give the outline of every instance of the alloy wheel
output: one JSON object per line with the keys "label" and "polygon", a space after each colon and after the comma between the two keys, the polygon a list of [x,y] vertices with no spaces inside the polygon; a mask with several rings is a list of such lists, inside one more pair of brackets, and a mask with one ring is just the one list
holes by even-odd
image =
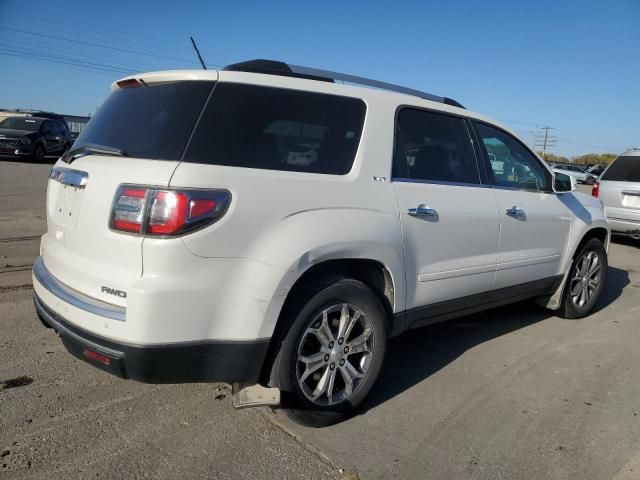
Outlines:
{"label": "alloy wheel", "polygon": [[296,361],[296,379],[301,390],[305,397],[315,404],[323,406],[332,406],[345,401],[355,392],[367,375],[374,353],[374,332],[373,325],[362,310],[351,304],[343,303],[327,307],[315,317],[303,334],[298,347]]}
{"label": "alloy wheel", "polygon": [[588,251],[579,258],[576,264],[570,283],[570,293],[573,304],[580,309],[591,300],[597,290],[601,280],[601,275],[602,271],[600,257],[595,251]]}

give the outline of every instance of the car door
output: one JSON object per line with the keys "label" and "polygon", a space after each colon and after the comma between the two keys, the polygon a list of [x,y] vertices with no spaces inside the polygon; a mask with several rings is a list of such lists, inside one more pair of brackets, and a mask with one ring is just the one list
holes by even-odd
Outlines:
{"label": "car door", "polygon": [[60,124],[56,121],[50,121],[53,134],[52,141],[52,152],[59,153],[63,153],[64,148],[65,136],[64,132]]}
{"label": "car door", "polygon": [[442,314],[482,302],[492,284],[495,274],[499,221],[496,199],[491,189],[481,183],[479,170],[467,123],[463,117],[406,107],[398,112],[396,126],[397,130],[392,181],[398,201],[403,237],[407,290],[406,306],[416,319]]}
{"label": "car door", "polygon": [[41,131],[45,144],[46,154],[55,153],[57,146],[57,142],[53,127],[53,121],[47,120],[42,123],[41,127]]}
{"label": "car door", "polygon": [[[559,274],[569,235],[572,213],[563,200],[562,194],[555,194],[552,190],[553,175],[532,152],[513,136],[505,131],[488,124],[474,121],[474,125],[484,157],[489,179],[498,204],[500,215],[500,230],[496,276],[490,297],[494,299],[501,294],[507,297],[513,295],[514,291],[511,287],[522,286],[526,289],[549,287]],[[487,160],[494,155],[505,165],[500,172],[494,168],[494,162]]]}

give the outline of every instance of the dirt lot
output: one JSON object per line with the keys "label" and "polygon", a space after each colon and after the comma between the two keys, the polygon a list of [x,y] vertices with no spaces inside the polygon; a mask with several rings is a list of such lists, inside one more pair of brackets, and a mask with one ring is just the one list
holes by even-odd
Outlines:
{"label": "dirt lot", "polygon": [[44,230],[44,188],[50,165],[30,165],[0,160],[0,478],[312,478],[563,479],[640,479],[640,243],[618,242],[611,245],[607,288],[595,314],[578,322],[559,319],[527,302],[421,329],[394,340],[380,381],[362,414],[337,426],[316,430],[290,425],[278,411],[232,409],[229,390],[221,385],[145,385],[114,378],[69,356],[53,332],[41,327],[31,304],[30,265],[38,252],[38,237]]}

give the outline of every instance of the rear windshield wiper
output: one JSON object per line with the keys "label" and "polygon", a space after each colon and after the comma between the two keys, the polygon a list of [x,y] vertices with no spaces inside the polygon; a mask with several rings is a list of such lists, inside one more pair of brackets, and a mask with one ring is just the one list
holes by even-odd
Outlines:
{"label": "rear windshield wiper", "polygon": [[114,147],[96,144],[86,144],[68,151],[62,158],[63,161],[69,164],[73,161],[80,157],[92,154],[120,156],[128,156],[128,154],[122,150]]}

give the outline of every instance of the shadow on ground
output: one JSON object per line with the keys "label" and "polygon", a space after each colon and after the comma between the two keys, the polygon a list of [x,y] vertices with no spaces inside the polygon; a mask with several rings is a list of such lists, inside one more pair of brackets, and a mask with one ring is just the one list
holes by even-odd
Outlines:
{"label": "shadow on ground", "polygon": [[[536,306],[533,301],[526,301],[453,320],[413,330],[392,340],[389,345],[383,369],[376,385],[362,409],[363,412],[397,396],[419,383],[454,361],[466,351],[484,342],[523,328],[552,317],[553,313]],[[626,271],[609,266],[605,289],[596,307],[597,312],[613,303],[621,295],[623,290],[629,283],[629,276]]]}
{"label": "shadow on ground", "polygon": [[640,240],[632,238],[627,236],[613,235],[611,239],[613,243],[619,244],[631,247],[640,248]]}

